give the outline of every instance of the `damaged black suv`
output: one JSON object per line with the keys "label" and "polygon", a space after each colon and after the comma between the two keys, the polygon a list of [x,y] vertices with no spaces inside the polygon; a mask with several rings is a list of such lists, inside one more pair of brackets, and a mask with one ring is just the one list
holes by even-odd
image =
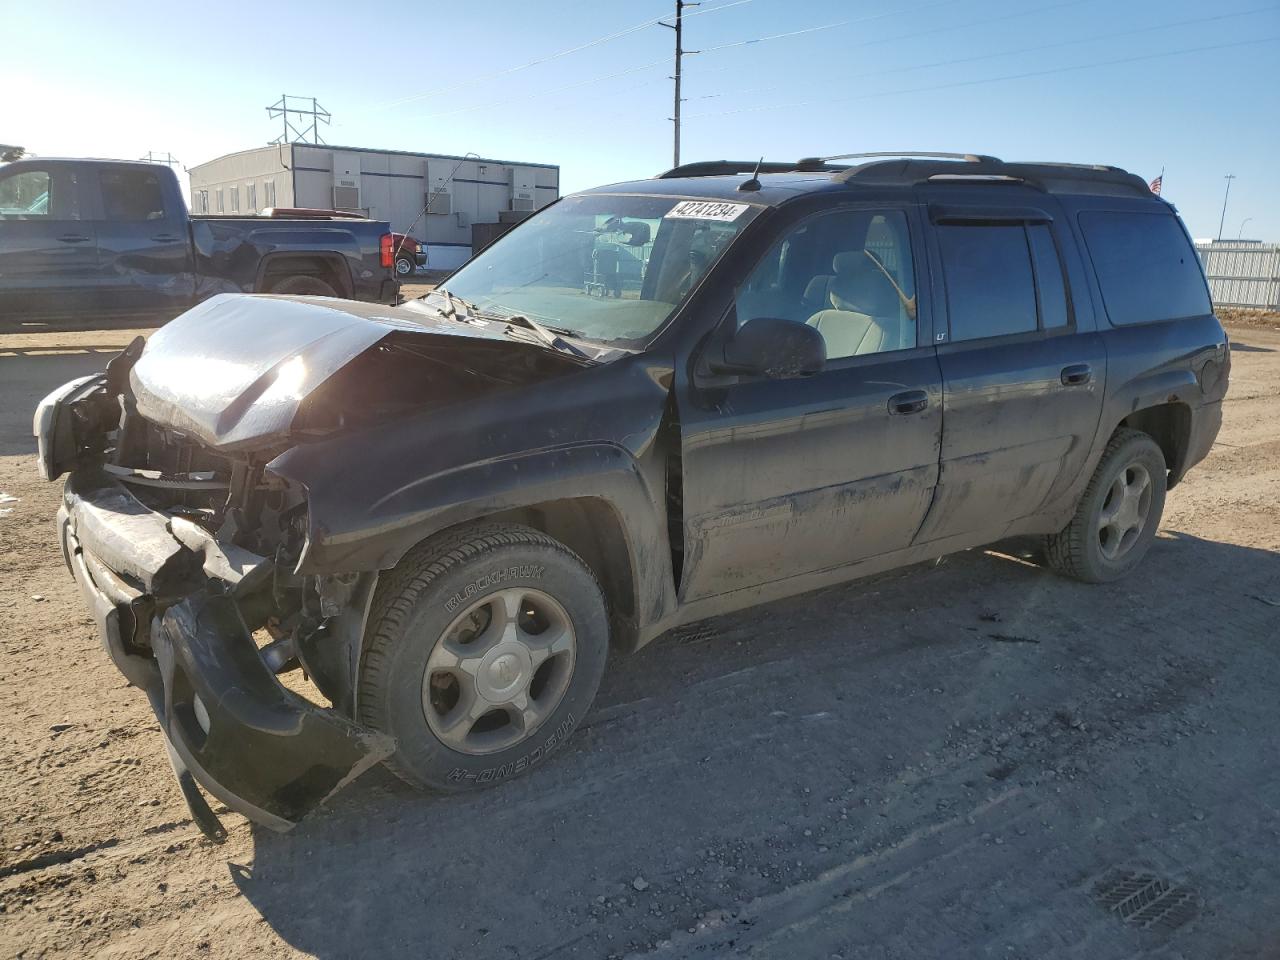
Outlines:
{"label": "damaged black suv", "polygon": [[[69,471],[59,523],[62,548],[116,666],[151,697],[191,810],[210,836],[222,831],[197,785],[256,821],[282,829],[379,760],[414,785],[456,791],[502,781],[546,760],[588,712],[609,654],[631,651],[679,624],[1017,535],[1043,535],[1049,566],[1088,582],[1110,581],[1134,568],[1154,539],[1167,490],[1207,453],[1219,429],[1230,355],[1194,252],[1176,212],[1137,177],[1112,167],[1008,163],[984,156],[935,154],[754,164],[706,163],[561,199],[495,243],[426,297],[398,308],[314,297],[217,296],[131,346],[100,375],[64,385],[36,410],[40,470],[51,480]],[[331,705],[321,706],[283,687],[276,675],[301,666]]]}

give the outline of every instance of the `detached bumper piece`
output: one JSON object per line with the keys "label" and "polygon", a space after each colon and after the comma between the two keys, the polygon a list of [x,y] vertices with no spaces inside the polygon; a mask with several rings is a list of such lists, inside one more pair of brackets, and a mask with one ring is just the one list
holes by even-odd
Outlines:
{"label": "detached bumper piece", "polygon": [[107,654],[130,682],[146,691],[167,742],[171,761],[193,817],[206,837],[221,842],[226,832],[196,786],[257,823],[286,831],[327,798],[394,750],[394,740],[307,701],[283,687],[261,657],[236,603],[236,596],[269,574],[269,561],[217,541],[194,525],[153,512],[110,476],[96,475],[69,478],[59,519],[65,558],[96,622]]}
{"label": "detached bumper piece", "polygon": [[250,819],[277,830],[286,830],[351,780],[392,752],[393,740],[308,703],[281,686],[263,662],[232,598],[224,594],[205,594],[174,605],[153,623],[152,642],[162,679],[164,698],[161,722],[172,747],[184,765],[210,794]]}

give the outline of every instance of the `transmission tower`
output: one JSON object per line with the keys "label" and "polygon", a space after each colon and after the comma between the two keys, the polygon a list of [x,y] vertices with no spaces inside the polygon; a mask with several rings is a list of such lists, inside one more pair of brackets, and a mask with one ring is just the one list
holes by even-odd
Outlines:
{"label": "transmission tower", "polygon": [[[282,94],[279,101],[266,108],[269,118],[282,120],[282,135],[269,142],[273,144],[298,143],[325,144],[324,140],[320,137],[318,129],[320,123],[329,124],[331,120],[331,114],[320,105],[314,97],[304,97]],[[296,122],[290,117],[297,117]]]}

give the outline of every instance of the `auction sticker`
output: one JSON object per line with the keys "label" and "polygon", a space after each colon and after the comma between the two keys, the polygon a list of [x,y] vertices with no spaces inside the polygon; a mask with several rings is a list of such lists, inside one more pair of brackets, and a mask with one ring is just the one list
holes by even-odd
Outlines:
{"label": "auction sticker", "polygon": [[665,215],[665,219],[694,219],[729,222],[735,220],[748,208],[748,204],[716,201],[707,201],[687,200],[677,204]]}

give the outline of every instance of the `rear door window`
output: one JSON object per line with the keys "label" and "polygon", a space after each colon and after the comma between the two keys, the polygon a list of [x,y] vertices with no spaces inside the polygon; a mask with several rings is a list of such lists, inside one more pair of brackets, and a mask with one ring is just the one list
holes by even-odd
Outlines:
{"label": "rear door window", "polygon": [[1197,256],[1179,222],[1172,214],[1161,212],[1088,211],[1080,214],[1079,222],[1099,284],[1108,316],[1114,325],[1128,325],[1210,314],[1212,308]]}
{"label": "rear door window", "polygon": [[143,170],[102,170],[99,177],[105,219],[109,221],[136,222],[156,221],[165,219],[163,193],[159,178],[155,173]]}
{"label": "rear door window", "polygon": [[943,264],[952,341],[963,341],[1032,332],[1038,328],[1036,286],[1025,228],[1021,223],[989,225],[945,224],[936,227]]}
{"label": "rear door window", "polygon": [[1043,328],[1048,329],[1068,326],[1069,312],[1066,287],[1060,258],[1048,224],[1028,224],[1027,229],[1038,288],[1040,312]]}

